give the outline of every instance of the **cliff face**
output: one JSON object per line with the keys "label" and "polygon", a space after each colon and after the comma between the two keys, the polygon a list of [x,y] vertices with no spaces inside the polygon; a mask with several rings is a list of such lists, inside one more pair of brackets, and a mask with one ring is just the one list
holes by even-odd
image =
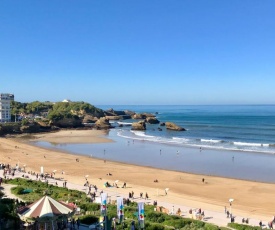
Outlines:
{"label": "cliff face", "polygon": [[10,123],[0,124],[0,136],[3,136],[7,134],[13,134],[32,133],[36,133],[51,130],[54,128],[49,125],[36,122],[33,122],[28,124],[14,123]]}
{"label": "cliff face", "polygon": [[50,124],[52,126],[56,126],[62,128],[70,128],[81,127],[82,125],[82,121],[81,119],[71,118],[65,118],[55,121],[51,121]]}
{"label": "cliff face", "polygon": [[3,124],[0,124],[0,135],[10,134],[15,133],[19,133],[20,131],[20,126],[22,126],[18,123],[7,123]]}
{"label": "cliff face", "polygon": [[23,133],[36,133],[41,131],[40,126],[38,123],[32,123],[34,124],[24,125],[20,127],[20,131]]}

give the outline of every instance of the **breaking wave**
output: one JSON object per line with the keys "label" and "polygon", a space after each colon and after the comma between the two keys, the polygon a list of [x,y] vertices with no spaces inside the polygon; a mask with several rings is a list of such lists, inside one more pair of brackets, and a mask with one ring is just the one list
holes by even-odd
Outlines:
{"label": "breaking wave", "polygon": [[257,152],[258,152],[275,154],[275,144],[261,143],[237,142],[228,141],[215,139],[199,139],[195,138],[173,137],[169,138],[160,136],[149,135],[144,131],[137,131],[120,129],[116,134],[121,137],[126,138],[144,141],[155,142],[163,144],[198,148],[207,149],[227,150],[234,151]]}

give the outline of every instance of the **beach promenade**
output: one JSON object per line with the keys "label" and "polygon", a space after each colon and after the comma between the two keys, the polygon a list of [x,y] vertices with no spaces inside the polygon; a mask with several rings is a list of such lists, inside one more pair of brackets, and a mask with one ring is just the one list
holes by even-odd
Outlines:
{"label": "beach promenade", "polygon": [[[154,201],[157,200],[158,206],[163,206],[171,214],[175,214],[180,207],[182,217],[193,217],[189,214],[189,210],[191,210],[195,213],[200,207],[205,214],[203,221],[218,225],[219,226],[227,226],[231,219],[226,216],[224,209],[219,212],[211,210],[206,210],[201,207],[199,203],[196,207],[192,207],[187,205],[180,205],[171,202],[172,196],[168,191],[167,195],[160,195],[157,190],[155,195],[149,195],[149,199],[141,198],[139,197],[139,193],[135,192],[136,195],[130,200],[137,202],[144,202],[147,204],[153,204]],[[119,197],[128,198],[129,192],[134,191],[140,191],[145,188],[138,186],[133,187],[131,184],[127,184],[127,188],[121,188],[121,186],[115,187],[103,188],[99,188],[96,194],[98,198],[100,191],[106,192],[108,194],[108,198],[109,202],[115,201]],[[87,187],[79,184],[75,184],[68,181],[66,186],[70,189],[73,189],[85,192],[89,192],[88,191]],[[8,178],[15,178],[22,177],[23,174],[28,175],[30,179],[36,180],[36,177],[32,175],[16,171],[14,176],[7,175]],[[7,184],[3,184],[4,192],[7,196],[5,197],[16,198],[10,191],[11,186]],[[242,223],[242,218],[248,218],[243,216],[234,216],[234,203],[232,206],[232,212],[236,223]],[[57,180],[52,178],[48,178],[48,183],[53,184],[57,182],[58,186],[63,186],[63,180]],[[249,225],[258,226],[260,220],[251,218],[249,221]],[[81,226],[80,230],[88,229],[87,226]],[[3,177],[3,170],[0,170],[0,177],[4,178]],[[267,222],[263,220],[264,228],[267,226]],[[193,215],[194,220],[196,217]],[[272,217],[269,218],[272,219]]]}

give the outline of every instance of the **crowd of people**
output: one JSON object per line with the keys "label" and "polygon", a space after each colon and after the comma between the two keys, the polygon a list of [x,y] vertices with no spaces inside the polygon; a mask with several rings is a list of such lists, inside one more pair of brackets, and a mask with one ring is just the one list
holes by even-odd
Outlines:
{"label": "crowd of people", "polygon": [[[84,185],[87,189],[87,193],[91,198],[91,202],[94,202],[97,196],[101,196],[99,195],[104,192],[102,189],[99,193],[97,185],[90,184],[86,177],[86,181]],[[5,164],[1,163],[0,166],[0,171],[2,168],[4,177],[6,180],[9,176],[13,177],[16,171],[22,172],[18,166],[13,167],[9,164]],[[26,173],[23,171],[22,177],[29,178],[28,174],[34,176],[36,180],[41,180],[48,184],[48,178],[54,179],[55,173],[47,174],[31,172]],[[143,199],[148,200],[149,196],[147,192],[140,192],[138,197],[133,195],[135,195],[134,191],[130,191],[128,197],[129,198],[124,198],[124,204],[129,205],[132,200],[137,199]],[[188,212],[192,218],[203,220],[205,216],[205,212],[200,209],[190,209]],[[225,213],[227,218],[230,218],[230,222],[235,222],[235,216],[233,216],[225,206]],[[172,210],[170,214],[182,216],[182,211],[179,207],[175,213],[174,209],[174,205]],[[106,188],[112,187],[119,188],[116,182],[112,186],[108,181],[104,184]],[[275,221],[275,216],[273,220],[269,221],[266,226],[273,230],[273,225]],[[244,224],[249,224],[249,218],[242,218],[241,221]],[[67,181],[62,181],[63,187],[67,187]],[[158,203],[155,199],[152,204],[157,207]],[[265,226],[261,220],[258,225],[261,227]],[[121,188],[126,188],[126,181]],[[74,223],[73,219],[71,225],[77,224],[77,222]],[[2,182],[2,178],[0,176],[0,186]],[[56,180],[55,183],[58,186],[60,186]],[[108,173],[109,176],[113,174]],[[167,191],[165,189],[166,194],[167,196]]]}

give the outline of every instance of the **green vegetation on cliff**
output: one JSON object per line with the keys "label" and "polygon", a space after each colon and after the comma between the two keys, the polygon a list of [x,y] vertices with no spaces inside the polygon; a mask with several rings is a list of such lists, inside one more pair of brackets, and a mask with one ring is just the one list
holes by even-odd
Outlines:
{"label": "green vegetation on cliff", "polygon": [[36,101],[29,103],[24,103],[13,101],[11,103],[11,113],[14,117],[15,114],[21,114],[19,113],[28,114],[33,113],[38,114],[42,112],[46,112],[53,107],[53,103],[51,102],[42,102]]}
{"label": "green vegetation on cliff", "polygon": [[21,114],[25,114],[25,115],[29,114],[42,115],[42,113],[47,114],[47,118],[53,121],[56,121],[68,118],[76,119],[77,120],[81,117],[87,114],[91,115],[95,117],[100,117],[104,116],[104,111],[88,103],[82,101],[80,102],[59,102],[55,103],[51,102],[42,102],[36,101],[29,103],[24,103],[13,101],[11,104],[11,108],[12,120],[14,120],[15,115]]}
{"label": "green vegetation on cliff", "polygon": [[88,103],[82,102],[59,102],[54,104],[48,115],[48,119],[55,121],[60,120],[66,118],[73,118],[77,119],[81,116],[83,116],[86,114],[90,114],[96,117],[100,117],[104,116],[104,111]]}

